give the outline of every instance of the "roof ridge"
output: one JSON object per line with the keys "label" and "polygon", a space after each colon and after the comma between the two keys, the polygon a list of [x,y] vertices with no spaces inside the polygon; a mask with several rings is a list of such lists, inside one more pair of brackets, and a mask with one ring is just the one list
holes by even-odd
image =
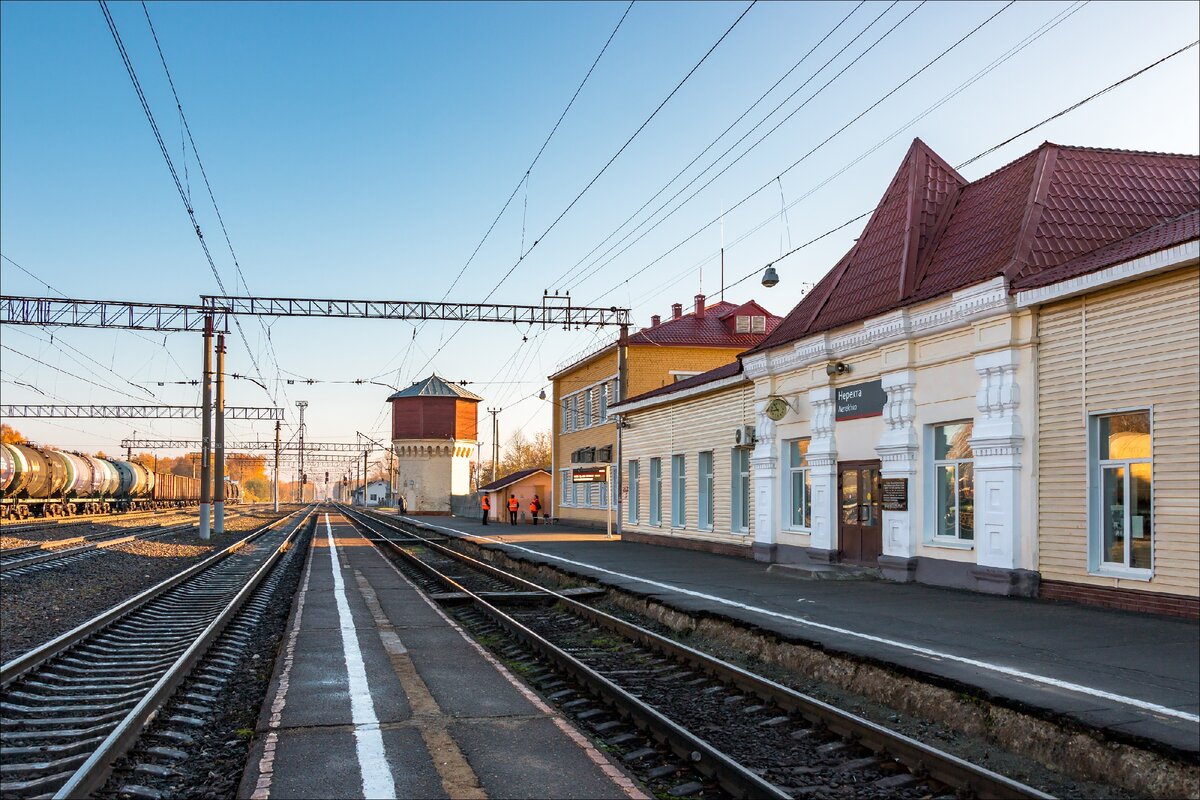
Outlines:
{"label": "roof ridge", "polygon": [[1055,177],[1059,147],[1060,146],[1047,142],[1038,150],[1038,160],[1032,177],[1021,224],[1014,242],[1014,248],[1009,260],[1002,269],[1002,273],[1009,282],[1028,262],[1045,207],[1050,186]]}

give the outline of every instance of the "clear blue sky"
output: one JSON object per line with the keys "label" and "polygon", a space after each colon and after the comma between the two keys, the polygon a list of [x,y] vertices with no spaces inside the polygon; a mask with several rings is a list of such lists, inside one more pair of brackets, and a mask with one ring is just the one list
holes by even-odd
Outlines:
{"label": "clear blue sky", "polygon": [[[623,3],[352,4],[149,3],[162,48],[251,292],[258,295],[441,299],[523,174],[627,6]],[[727,300],[754,298],[781,315],[838,259],[862,227],[856,224],[778,264],[782,283],[768,292],[756,275],[782,251],[866,211],[877,201],[914,135],[955,165],[1196,38],[1200,23],[1198,3],[1089,3],[909,128],[907,123],[1074,5],[1066,2],[1017,3],[790,171],[783,170],[1003,6],[1002,2],[925,4],[752,151],[628,249],[622,243],[582,282],[587,255],[737,118],[855,6],[850,3],[758,3],[615,162],[493,295],[495,302],[536,303],[544,290],[570,287],[577,302],[628,305],[639,324],[700,292],[716,293],[719,225],[683,241],[777,175],[781,181],[726,214],[727,282],[756,273],[728,291]],[[0,251],[68,296],[186,303],[218,290],[96,3],[7,3],[0,4]],[[246,338],[278,403],[308,400],[309,439],[353,441],[356,429],[386,436],[383,386],[284,384],[289,377],[348,382],[362,377],[402,387],[432,371],[471,384],[501,415],[502,437],[549,428],[549,407],[535,396],[560,361],[598,341],[596,332],[532,331],[506,326],[427,324],[416,337],[410,323],[279,320],[269,324],[279,374],[257,323],[244,324]],[[526,247],[543,232],[742,12],[747,3],[636,3],[515,200],[450,296],[465,303],[484,300]],[[200,359],[199,337],[66,330],[4,327],[0,386],[5,402],[136,402],[197,403],[196,387],[155,383],[196,378]],[[963,170],[974,180],[1048,140],[1072,144],[1190,153],[1198,152],[1200,68],[1195,49]],[[918,5],[867,3],[634,222],[646,217],[835,55],[834,61],[666,210],[675,207]],[[233,263],[192,156],[182,147],[180,122],[140,4],[114,2],[110,7],[174,161],[187,178],[200,223],[227,287],[234,287]],[[24,433],[49,444],[111,451],[123,435],[197,437],[195,422],[14,421]],[[4,294],[48,294],[45,287],[5,260],[0,265]],[[230,405],[269,405],[271,398],[249,381],[234,381]],[[236,334],[229,343],[228,371],[256,374],[246,346]],[[270,433],[268,423],[230,423],[230,437]],[[98,387],[29,360],[27,355],[88,378]],[[882,18],[838,55],[880,13]]]}

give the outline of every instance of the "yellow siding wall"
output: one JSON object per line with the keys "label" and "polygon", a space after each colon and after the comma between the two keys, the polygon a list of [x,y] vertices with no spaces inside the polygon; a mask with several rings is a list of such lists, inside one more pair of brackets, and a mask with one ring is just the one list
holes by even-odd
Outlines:
{"label": "yellow siding wall", "polygon": [[[1193,596],[1200,595],[1200,492],[1196,486],[1200,472],[1200,329],[1200,272],[1193,266],[1139,282],[1045,306],[1040,317],[1039,406],[1039,566],[1043,579]],[[1087,458],[1088,454],[1086,417],[1089,413],[1151,407],[1153,472],[1154,578],[1143,581],[1088,574]]]}
{"label": "yellow siding wall", "polygon": [[[608,423],[568,433],[562,433],[563,397],[617,375],[617,350],[614,346],[597,357],[556,376],[553,382],[553,441],[555,488],[561,487],[560,470],[571,467],[570,453],[580,448],[613,445],[615,458],[616,433],[614,424]],[[631,345],[627,351],[628,398],[674,382],[671,370],[702,372],[733,362],[742,348],[694,347]],[[565,519],[600,523],[606,519],[607,510],[568,507],[555,510],[558,516]]]}
{"label": "yellow siding wall", "polygon": [[[639,462],[637,524],[628,523],[628,509],[622,509],[622,530],[750,546],[753,541],[753,473],[749,493],[751,530],[743,534],[731,531],[732,499],[732,455],[735,428],[754,422],[753,386],[749,381],[716,392],[628,414],[630,425],[622,434],[622,458],[625,464],[635,460]],[[713,450],[714,521],[712,531],[698,531],[699,469],[699,451]],[[671,456],[683,453],[686,464],[686,526],[675,530],[671,524],[672,495]],[[662,458],[662,525],[649,525],[650,458]]]}

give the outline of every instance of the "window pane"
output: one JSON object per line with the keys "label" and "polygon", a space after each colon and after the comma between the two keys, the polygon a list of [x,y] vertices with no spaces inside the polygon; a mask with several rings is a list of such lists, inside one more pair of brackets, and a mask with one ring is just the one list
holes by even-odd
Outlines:
{"label": "window pane", "polygon": [[842,489],[841,493],[842,521],[851,524],[858,524],[858,470],[847,470],[842,473]]}
{"label": "window pane", "polygon": [[973,540],[973,499],[974,495],[973,480],[973,463],[968,463],[959,463],[958,490],[959,538],[966,540]]}
{"label": "window pane", "polygon": [[1102,557],[1104,561],[1123,565],[1125,561],[1124,551],[1125,525],[1124,467],[1110,467],[1102,469],[1101,484],[1101,507],[1100,511],[1103,537],[1103,548]]}
{"label": "window pane", "polygon": [[803,439],[789,442],[789,463],[792,468],[797,468],[807,466],[806,459],[810,444],[810,439]]}
{"label": "window pane", "polygon": [[1149,412],[1137,412],[1099,417],[1099,456],[1101,460],[1119,460],[1145,458],[1151,458]]}
{"label": "window pane", "polygon": [[880,479],[878,470],[869,469],[862,471],[863,495],[861,503],[862,509],[860,516],[860,524],[873,526],[881,524],[880,515]]}
{"label": "window pane", "polygon": [[1130,465],[1130,528],[1129,532],[1130,542],[1130,567],[1148,569],[1152,567],[1151,553],[1152,547],[1151,472],[1151,465],[1147,463]]}
{"label": "window pane", "polygon": [[812,488],[811,481],[811,474],[807,469],[804,473],[804,494],[805,498],[803,524],[805,528],[812,528],[811,511],[811,492]]}
{"label": "window pane", "polygon": [[934,456],[936,460],[961,459],[972,459],[973,455],[969,442],[973,427],[971,422],[958,423],[938,426],[934,427]]}
{"label": "window pane", "polygon": [[937,495],[936,516],[936,535],[953,537],[957,536],[955,520],[956,510],[955,504],[956,470],[955,464],[937,466],[935,479]]}
{"label": "window pane", "polygon": [[794,471],[791,475],[791,526],[796,527],[808,527],[805,520],[809,518],[808,506],[808,489],[809,473],[805,471]]}

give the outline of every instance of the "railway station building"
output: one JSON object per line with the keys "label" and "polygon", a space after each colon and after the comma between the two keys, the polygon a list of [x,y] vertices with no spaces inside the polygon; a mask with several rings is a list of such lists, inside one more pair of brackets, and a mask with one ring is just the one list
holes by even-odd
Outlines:
{"label": "railway station building", "polygon": [[622,398],[669,386],[735,360],[738,353],[760,343],[782,320],[752,300],[740,305],[728,302],[707,303],[705,295],[697,294],[691,311],[684,313],[682,304],[674,304],[667,320],[653,315],[650,325],[628,336],[626,355],[626,390],[623,394],[618,383],[618,344],[612,341],[572,359],[551,375],[554,407],[552,429],[552,471],[556,480],[552,516],[577,524],[604,526],[610,514],[607,483],[572,483],[573,470],[615,465],[617,454],[617,429],[608,409]]}
{"label": "railway station building", "polygon": [[629,509],[622,532],[750,555],[760,560],[803,568],[846,563],[879,570],[884,577],[1000,594],[1054,597],[1195,616],[1200,610],[1200,501],[1194,485],[1200,469],[1200,275],[1197,268],[1197,209],[1200,205],[1200,158],[1185,156],[1060,146],[1048,143],[983,178],[969,183],[920,140],[915,140],[855,245],[769,335],[732,364],[672,390],[646,391],[611,410],[621,419]]}

